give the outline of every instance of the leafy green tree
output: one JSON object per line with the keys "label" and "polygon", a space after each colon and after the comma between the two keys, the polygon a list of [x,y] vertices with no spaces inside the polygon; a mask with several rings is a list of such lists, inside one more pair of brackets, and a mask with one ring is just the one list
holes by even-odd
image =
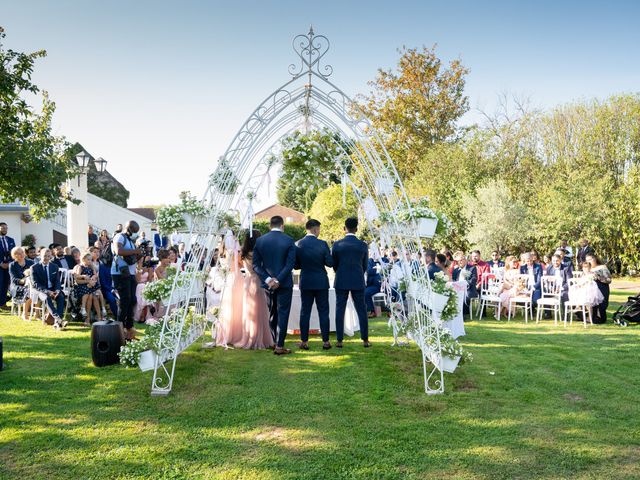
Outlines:
{"label": "leafy green tree", "polygon": [[42,50],[27,54],[4,48],[3,43],[5,36],[4,30],[0,26],[0,164],[4,173],[0,178],[0,200],[5,201],[19,201],[29,204],[32,214],[36,220],[53,214],[60,208],[65,206],[71,192],[61,191],[61,187],[69,179],[77,175],[77,165],[64,155],[64,143],[62,139],[54,136],[51,130],[51,121],[55,108],[46,91],[42,92],[41,112],[37,113],[28,105],[24,97],[31,94],[36,95],[41,91],[31,81],[35,60],[46,56],[46,52]]}
{"label": "leafy green tree", "polygon": [[346,201],[346,205],[343,207],[343,190],[341,185],[337,184],[330,186],[318,194],[309,212],[308,217],[313,218],[321,222],[321,235],[323,239],[330,241],[334,241],[344,236],[344,222],[346,218],[354,216],[357,217],[359,204],[357,199],[350,189],[347,190]]}
{"label": "leafy green tree", "polygon": [[457,123],[461,116],[468,111],[468,97],[464,95],[465,77],[468,71],[459,60],[452,60],[447,67],[443,65],[442,60],[437,57],[435,47],[429,48],[425,47],[421,49],[404,47],[399,50],[400,57],[396,71],[379,69],[376,79],[368,83],[373,89],[369,95],[360,98],[362,108],[383,136],[383,140],[402,178],[408,178],[420,168],[420,161],[431,147],[439,143],[456,139],[460,132]]}
{"label": "leafy green tree", "polygon": [[279,155],[282,165],[282,172],[278,182],[278,202],[282,205],[304,212],[308,211],[319,192],[331,184],[340,182],[343,169],[350,171],[348,156],[349,152],[348,148],[338,135],[325,130],[313,130],[307,134],[297,131],[282,140],[282,149]]}
{"label": "leafy green tree", "polygon": [[516,251],[521,249],[523,240],[530,234],[533,219],[525,206],[513,197],[505,183],[501,181],[477,188],[474,195],[465,194],[463,198],[463,211],[470,226],[467,237],[472,246],[478,247],[485,254],[495,249],[503,253]]}

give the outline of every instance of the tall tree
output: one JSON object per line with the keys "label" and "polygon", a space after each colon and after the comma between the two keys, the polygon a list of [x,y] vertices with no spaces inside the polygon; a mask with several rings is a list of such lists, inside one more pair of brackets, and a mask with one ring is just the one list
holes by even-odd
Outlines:
{"label": "tall tree", "polygon": [[5,202],[18,201],[30,204],[32,216],[38,219],[52,214],[65,205],[69,194],[61,191],[61,185],[77,174],[77,164],[64,156],[64,141],[51,133],[51,121],[55,108],[46,91],[42,91],[42,104],[40,113],[36,113],[26,102],[25,95],[36,95],[41,91],[31,80],[35,60],[46,56],[46,52],[42,50],[27,54],[4,48],[3,43],[5,36],[4,29],[0,28],[0,164],[4,173],[0,177],[0,199]]}
{"label": "tall tree", "polygon": [[459,131],[457,122],[464,113],[468,111],[468,97],[464,95],[465,77],[468,71],[459,60],[452,60],[447,68],[437,56],[434,45],[432,48],[403,48],[399,50],[400,56],[396,71],[379,69],[376,79],[368,83],[373,89],[369,95],[360,98],[363,109],[383,136],[383,140],[395,163],[401,176],[408,178],[419,169],[419,161],[434,144],[457,138]]}

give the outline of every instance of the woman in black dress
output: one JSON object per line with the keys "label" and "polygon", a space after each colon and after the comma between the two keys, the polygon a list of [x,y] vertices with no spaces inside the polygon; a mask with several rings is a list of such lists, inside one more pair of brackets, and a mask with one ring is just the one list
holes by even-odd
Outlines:
{"label": "woman in black dress", "polygon": [[30,310],[31,302],[29,295],[28,277],[30,274],[30,267],[34,264],[31,260],[26,258],[25,252],[22,247],[14,247],[11,252],[11,256],[14,261],[10,263],[9,267],[10,281],[10,293],[12,298],[12,302],[18,304],[24,304],[23,317],[24,321],[28,319],[27,314]]}
{"label": "woman in black dress", "polygon": [[592,319],[594,324],[602,324],[606,322],[607,318],[607,308],[609,303],[610,285],[612,278],[610,272],[606,266],[601,261],[596,255],[590,254],[586,256],[586,261],[590,263],[591,267],[591,272],[595,277],[594,279],[598,288],[605,299],[598,305],[592,307]]}

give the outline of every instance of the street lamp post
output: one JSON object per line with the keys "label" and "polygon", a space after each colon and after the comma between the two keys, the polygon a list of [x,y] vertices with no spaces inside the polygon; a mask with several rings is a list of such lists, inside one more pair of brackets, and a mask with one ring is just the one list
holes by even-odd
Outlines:
{"label": "street lamp post", "polygon": [[[77,188],[73,188],[71,193],[73,198],[81,202],[77,205],[71,202],[67,202],[67,233],[68,245],[73,245],[81,249],[88,247],[88,236],[87,231],[89,223],[88,216],[88,200],[87,175],[92,157],[83,150],[76,155],[76,161],[79,167],[79,173],[77,177]],[[104,173],[107,161],[100,157],[92,161],[99,173]]]}

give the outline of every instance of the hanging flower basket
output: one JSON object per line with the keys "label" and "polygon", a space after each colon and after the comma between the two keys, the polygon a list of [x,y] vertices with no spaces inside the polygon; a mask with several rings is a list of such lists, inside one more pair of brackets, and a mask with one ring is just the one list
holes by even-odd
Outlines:
{"label": "hanging flower basket", "polygon": [[375,187],[378,194],[382,195],[386,195],[394,193],[395,184],[394,180],[390,178],[383,177],[379,177],[375,179]]}
{"label": "hanging flower basket", "polygon": [[155,367],[155,363],[157,355],[155,351],[151,350],[146,350],[141,353],[139,357],[138,365],[141,371],[145,372],[151,370]]}
{"label": "hanging flower basket", "polygon": [[188,233],[192,230],[194,218],[192,214],[187,213],[183,213],[182,216],[183,219],[185,224],[185,229]]}
{"label": "hanging flower basket", "polygon": [[443,311],[447,304],[449,300],[449,296],[443,294],[437,293],[432,291],[429,296],[427,304],[431,309],[439,315]]}
{"label": "hanging flower basket", "polygon": [[450,357],[445,355],[441,357],[442,364],[441,369],[446,372],[451,373],[455,371],[460,360],[461,356]]}
{"label": "hanging flower basket", "polygon": [[438,218],[418,218],[416,221],[416,230],[419,236],[425,238],[432,238],[435,234],[438,222]]}

